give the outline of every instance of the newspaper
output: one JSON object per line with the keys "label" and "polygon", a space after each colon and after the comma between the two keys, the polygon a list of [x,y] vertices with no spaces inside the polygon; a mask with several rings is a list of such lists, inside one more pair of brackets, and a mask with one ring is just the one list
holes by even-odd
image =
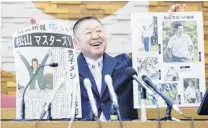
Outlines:
{"label": "newspaper", "polygon": [[[75,103],[72,103],[72,96],[76,96],[76,117],[81,119],[81,103],[79,79],[78,69],[77,62],[77,58],[75,52],[70,29],[65,25],[54,22],[37,24],[25,28],[15,33],[13,37],[14,51],[15,64],[16,74],[16,84],[17,90],[16,98],[17,96],[16,117],[20,119],[21,105],[21,101],[24,89],[30,80],[37,71],[37,74],[29,85],[28,89],[26,90],[25,97],[25,119],[39,119],[45,103],[46,103],[51,96],[50,94],[57,85],[59,79],[62,78],[64,79],[64,84],[58,91],[52,103],[51,112],[52,118],[56,119],[65,118],[71,118],[72,107]],[[43,66],[51,63],[58,63],[58,67]],[[78,90],[75,92],[72,90]],[[40,68],[38,71],[36,69]],[[45,118],[48,116],[46,114]],[[77,87],[77,89],[74,88]]]}
{"label": "newspaper", "polygon": [[[205,82],[205,74],[204,51],[204,46],[203,21],[201,12],[178,12],[171,16],[166,13],[139,13],[131,15],[132,37],[133,63],[133,67],[136,69],[139,76],[146,75],[155,83],[157,88],[176,104],[182,107],[200,106],[199,105],[206,89]],[[141,91],[139,86],[134,82],[134,108],[140,108],[141,100],[140,95]],[[155,102],[151,96],[147,94],[147,107],[156,107]],[[166,105],[164,101],[160,96],[155,93],[156,100],[160,107],[165,107]]]}

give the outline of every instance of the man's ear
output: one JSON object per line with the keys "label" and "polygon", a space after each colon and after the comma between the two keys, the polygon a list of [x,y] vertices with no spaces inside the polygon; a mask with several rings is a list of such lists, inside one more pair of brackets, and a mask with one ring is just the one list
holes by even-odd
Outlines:
{"label": "man's ear", "polygon": [[76,50],[80,50],[79,43],[78,45],[78,40],[75,38],[73,38],[74,49]]}

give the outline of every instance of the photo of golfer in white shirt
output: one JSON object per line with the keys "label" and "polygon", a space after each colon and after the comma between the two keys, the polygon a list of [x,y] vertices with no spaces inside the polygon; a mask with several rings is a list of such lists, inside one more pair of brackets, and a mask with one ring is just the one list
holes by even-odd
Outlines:
{"label": "photo of golfer in white shirt", "polygon": [[184,33],[184,27],[182,23],[176,23],[175,26],[176,31],[175,35],[174,35],[169,39],[167,47],[167,53],[172,62],[185,62],[190,61],[194,59],[194,48],[193,43],[189,35],[185,34]]}

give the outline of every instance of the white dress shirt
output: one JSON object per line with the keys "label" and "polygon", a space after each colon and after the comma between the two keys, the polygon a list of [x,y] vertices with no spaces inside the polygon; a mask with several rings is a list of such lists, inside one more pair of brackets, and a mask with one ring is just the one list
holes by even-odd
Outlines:
{"label": "white dress shirt", "polygon": [[[86,57],[85,58],[89,68],[94,78],[96,82],[97,88],[100,95],[101,95],[101,90],[102,78],[102,74],[103,60],[103,56],[101,57],[95,61],[95,60],[90,59]],[[98,63],[98,71],[96,71],[100,73],[96,73],[95,72],[95,66],[94,68],[95,63]],[[96,75],[99,74],[99,76],[94,76],[96,74]],[[99,83],[97,79],[101,79],[99,81]],[[99,77],[101,78],[96,78]],[[99,84],[101,85],[98,85]]]}
{"label": "white dress shirt", "polygon": [[[103,60],[103,56],[98,59],[96,61],[89,58],[85,57],[87,63],[90,70],[93,75],[94,79],[95,79],[98,91],[101,97],[102,79],[102,74]],[[103,113],[103,111],[100,116],[100,120],[102,121],[106,121],[106,119]],[[94,64],[97,63],[98,63],[98,69],[95,69]],[[95,73],[96,72],[98,73]],[[100,80],[97,80],[98,79]]]}

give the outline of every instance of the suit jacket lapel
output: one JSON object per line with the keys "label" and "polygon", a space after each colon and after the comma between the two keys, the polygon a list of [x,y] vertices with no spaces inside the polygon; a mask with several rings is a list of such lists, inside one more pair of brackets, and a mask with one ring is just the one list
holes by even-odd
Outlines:
{"label": "suit jacket lapel", "polygon": [[106,89],[106,85],[107,86],[105,82],[104,78],[106,74],[112,75],[112,73],[116,65],[116,61],[117,62],[115,58],[112,57],[105,53],[103,57],[103,61],[102,76],[102,84],[101,88],[102,86],[101,91],[101,99]]}
{"label": "suit jacket lapel", "polygon": [[92,89],[99,98],[99,93],[97,88],[95,80],[90,70],[84,57],[82,53],[80,53],[77,60],[78,62],[78,64],[79,74],[85,78],[87,78],[91,81],[92,87]]}

